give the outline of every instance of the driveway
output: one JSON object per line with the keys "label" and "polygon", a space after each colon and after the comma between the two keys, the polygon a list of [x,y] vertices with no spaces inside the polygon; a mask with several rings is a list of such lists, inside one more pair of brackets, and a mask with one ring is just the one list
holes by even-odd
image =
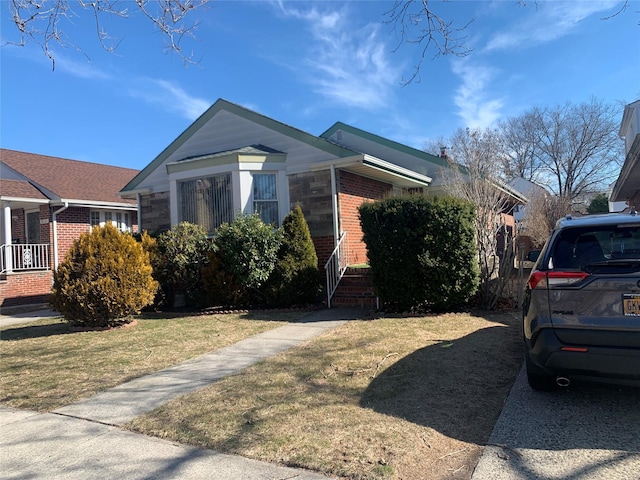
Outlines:
{"label": "driveway", "polygon": [[528,387],[524,369],[519,374],[482,457],[471,480],[511,480],[538,479],[583,480],[604,479],[640,480],[640,388],[628,388],[606,385],[585,384],[577,385],[555,392],[535,392]]}

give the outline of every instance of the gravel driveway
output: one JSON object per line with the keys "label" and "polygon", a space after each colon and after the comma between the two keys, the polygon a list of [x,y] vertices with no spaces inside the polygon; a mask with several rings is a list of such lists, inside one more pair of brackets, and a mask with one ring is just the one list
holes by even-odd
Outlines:
{"label": "gravel driveway", "polygon": [[607,479],[640,480],[640,388],[629,388],[606,385],[584,384],[572,386],[567,389],[547,393],[535,392],[528,387],[523,367],[516,381],[481,459],[471,480],[557,479],[568,480]]}

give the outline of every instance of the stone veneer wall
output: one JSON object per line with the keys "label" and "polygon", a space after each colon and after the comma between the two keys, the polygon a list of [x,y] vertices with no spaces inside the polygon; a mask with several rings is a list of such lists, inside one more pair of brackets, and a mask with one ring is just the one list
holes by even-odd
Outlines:
{"label": "stone veneer wall", "polygon": [[334,247],[333,242],[333,220],[332,205],[331,178],[329,170],[289,175],[289,191],[291,207],[300,206],[307,222],[315,245],[319,267],[323,268]]}
{"label": "stone veneer wall", "polygon": [[160,192],[147,195],[140,195],[140,207],[141,215],[140,226],[141,230],[145,230],[152,234],[163,232],[171,229],[170,210],[170,197],[169,192]]}

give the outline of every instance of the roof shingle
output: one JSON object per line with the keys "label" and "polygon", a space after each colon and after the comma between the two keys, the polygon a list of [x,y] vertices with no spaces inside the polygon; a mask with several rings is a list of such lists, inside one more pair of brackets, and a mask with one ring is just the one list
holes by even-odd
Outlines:
{"label": "roof shingle", "polygon": [[[42,155],[5,149],[0,149],[0,161],[27,178],[37,186],[43,187],[61,199],[136,204],[135,200],[121,198],[117,194],[139,171],[137,170]],[[5,188],[19,188],[7,179],[2,179],[2,195],[9,195]],[[33,196],[34,188],[28,198],[47,198]]]}

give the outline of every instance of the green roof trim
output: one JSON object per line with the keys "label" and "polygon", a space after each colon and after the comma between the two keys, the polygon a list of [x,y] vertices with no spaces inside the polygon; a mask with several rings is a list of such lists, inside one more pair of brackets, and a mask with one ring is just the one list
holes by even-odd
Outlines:
{"label": "green roof trim", "polygon": [[[340,130],[354,135],[395,150],[421,159],[445,168],[451,168],[450,164],[446,159],[400,143],[340,122],[336,122],[333,126],[320,135],[321,138],[327,139]],[[468,173],[464,166],[458,165],[462,173]],[[368,152],[359,152],[363,154]]]}
{"label": "green roof trim", "polygon": [[241,106],[219,98],[212,106],[208,109],[185,130],[123,188],[120,192],[125,192],[133,190],[148,176],[161,165],[179,148],[184,144],[211,119],[218,113],[223,110],[300,141],[314,147],[341,158],[352,156],[358,153],[347,148],[300,130]]}

